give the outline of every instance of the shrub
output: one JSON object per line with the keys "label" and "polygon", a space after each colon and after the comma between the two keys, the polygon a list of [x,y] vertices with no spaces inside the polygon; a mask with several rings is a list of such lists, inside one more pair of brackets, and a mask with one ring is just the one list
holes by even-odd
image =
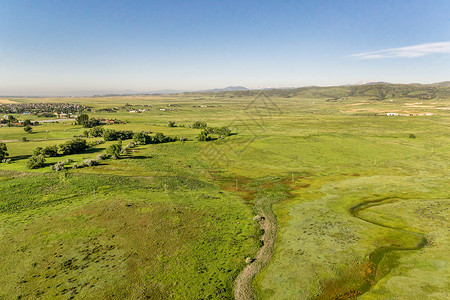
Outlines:
{"label": "shrub", "polygon": [[43,167],[45,163],[45,159],[43,155],[41,154],[39,155],[34,155],[30,157],[27,163],[27,168],[30,169],[37,169]]}
{"label": "shrub", "polygon": [[127,155],[128,153],[129,148],[127,147],[123,147],[121,150],[120,154]]}
{"label": "shrub", "polygon": [[176,127],[175,124],[175,122],[173,121],[169,121],[168,126],[169,127]]}
{"label": "shrub", "polygon": [[82,161],[82,165],[84,166],[88,166],[89,167],[98,165],[100,163],[96,160],[92,159],[85,159]]}
{"label": "shrub", "polygon": [[417,137],[413,134],[409,134],[409,138],[411,139],[415,139]]}
{"label": "shrub", "polygon": [[64,170],[64,167],[65,163],[63,162],[58,162],[55,164],[50,166],[50,169],[54,171],[59,171]]}
{"label": "shrub", "polygon": [[22,142],[27,142],[28,141],[26,137],[22,137]]}
{"label": "shrub", "polygon": [[97,155],[96,159],[97,161],[101,161],[105,159],[106,159],[106,155],[104,154],[100,154],[98,155]]}

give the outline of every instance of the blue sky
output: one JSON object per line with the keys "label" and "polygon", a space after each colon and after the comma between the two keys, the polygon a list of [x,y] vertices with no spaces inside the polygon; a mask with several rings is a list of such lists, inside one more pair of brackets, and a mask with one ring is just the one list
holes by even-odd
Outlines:
{"label": "blue sky", "polygon": [[361,0],[269,1],[172,1],[118,1],[84,0],[45,1],[0,0],[0,95],[19,95],[68,94],[78,91],[117,91],[130,90],[142,92],[164,89],[181,89],[192,90],[241,85],[252,88],[265,87],[284,87],[314,85],[336,85],[372,80],[405,83],[418,82],[427,83],[450,80],[450,0],[372,1]]}

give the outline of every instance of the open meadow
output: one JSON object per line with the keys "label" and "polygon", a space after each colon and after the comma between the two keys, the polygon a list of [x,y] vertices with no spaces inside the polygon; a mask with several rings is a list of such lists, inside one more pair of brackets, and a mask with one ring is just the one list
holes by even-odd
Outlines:
{"label": "open meadow", "polygon": [[[72,168],[85,160],[93,160],[117,143],[98,137],[81,137],[91,144],[86,151],[46,158],[43,168],[27,169],[27,163],[36,148],[58,145],[78,138],[87,130],[73,120],[33,124],[31,133],[26,133],[22,126],[0,127],[0,141],[6,144],[10,162],[0,164],[0,299],[112,299],[353,299],[445,299],[450,297],[449,265],[450,149],[450,99],[448,88],[439,89],[410,87],[396,90],[387,86],[380,98],[378,86],[349,90],[340,87],[299,90],[281,90],[157,95],[66,98],[0,98],[0,105],[35,103],[70,103],[90,106],[85,112],[91,118],[121,120],[102,128],[178,137],[175,142],[136,144],[116,158],[107,158],[90,167]],[[228,127],[233,134],[224,138],[211,134],[214,140],[200,141],[198,137],[202,130],[192,126],[198,120],[212,127]],[[18,120],[44,121],[49,117],[12,114]],[[63,171],[52,171],[49,166],[66,160]],[[124,139],[123,147],[134,140]]]}

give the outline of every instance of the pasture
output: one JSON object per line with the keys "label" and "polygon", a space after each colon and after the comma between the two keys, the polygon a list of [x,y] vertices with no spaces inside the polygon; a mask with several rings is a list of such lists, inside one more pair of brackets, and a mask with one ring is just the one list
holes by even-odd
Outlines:
{"label": "pasture", "polygon": [[[331,102],[328,94],[286,95],[281,93],[255,94],[238,93],[195,93],[161,96],[126,96],[120,97],[3,99],[18,102],[69,102],[92,106],[90,117],[120,119],[126,123],[103,126],[112,129],[163,133],[168,136],[187,137],[190,141],[140,145],[118,160],[106,159],[97,166],[73,170],[70,166],[87,158],[94,158],[114,142],[99,144],[82,153],[48,158],[44,169],[28,170],[25,164],[37,146],[56,145],[82,134],[85,129],[70,122],[48,123],[33,127],[33,133],[27,135],[21,127],[0,127],[0,139],[6,142],[11,163],[0,165],[0,298],[58,298],[83,297],[91,299],[116,297],[134,299],[233,299],[234,281],[262,246],[269,250],[249,264],[261,264],[260,270],[251,276],[245,298],[270,299],[342,299],[358,297],[362,299],[443,299],[449,296],[448,268],[450,247],[448,236],[450,173],[449,98],[425,100],[395,96],[379,100],[363,95],[336,98]],[[202,142],[195,139],[201,130],[189,127],[196,121],[203,121],[214,127],[227,126],[236,134],[224,139]],[[65,171],[51,172],[49,165],[68,158],[72,160]],[[262,231],[259,227],[270,222],[276,232]],[[264,214],[268,217],[259,223],[254,220],[256,214]],[[405,113],[412,116],[385,116],[389,112]],[[129,113],[134,108],[147,108],[143,113]],[[168,121],[175,121],[177,127],[167,127]],[[115,113],[101,109],[116,108]],[[92,142],[102,138],[86,138]]]}

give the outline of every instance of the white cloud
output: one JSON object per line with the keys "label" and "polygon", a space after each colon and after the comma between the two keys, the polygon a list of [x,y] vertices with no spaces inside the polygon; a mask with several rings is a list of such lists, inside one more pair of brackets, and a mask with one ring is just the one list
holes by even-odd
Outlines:
{"label": "white cloud", "polygon": [[398,48],[394,48],[382,50],[356,54],[350,55],[353,57],[364,59],[392,58],[412,58],[419,57],[432,54],[441,53],[450,53],[450,42],[440,42],[436,43],[430,43],[422,44],[411,46]]}

